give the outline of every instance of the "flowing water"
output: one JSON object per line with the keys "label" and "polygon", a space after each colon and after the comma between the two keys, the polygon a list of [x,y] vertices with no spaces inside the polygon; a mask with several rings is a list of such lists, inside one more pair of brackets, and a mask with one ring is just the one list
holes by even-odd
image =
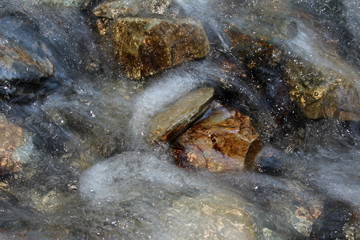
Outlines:
{"label": "flowing water", "polygon": [[[276,92],[281,77],[277,72],[266,75],[271,83],[263,95],[255,89],[256,83],[222,70],[222,62],[236,58],[231,51],[231,42],[223,30],[235,25],[244,33],[264,36],[289,54],[294,54],[318,66],[325,66],[348,76],[358,76],[360,65],[360,4],[355,0],[196,0],[176,0],[183,14],[196,19],[203,24],[211,43],[212,51],[205,59],[180,65],[142,81],[128,80],[114,59],[111,42],[104,44],[96,31],[93,17],[85,6],[91,6],[97,1],[0,0],[0,35],[11,36],[23,45],[42,42],[48,50],[44,53],[54,66],[55,74],[31,94],[18,94],[14,98],[1,100],[0,107],[2,115],[27,130],[26,145],[16,153],[23,162],[23,171],[5,179],[9,186],[0,185],[0,239],[272,239],[360,239],[359,211],[360,207],[360,146],[360,125],[356,122],[343,122],[328,119],[310,120],[296,117],[297,113],[290,113],[284,128],[279,128],[272,114],[286,112],[290,101]],[[166,106],[193,89],[201,86],[213,86],[216,91],[216,99],[226,105],[239,109],[253,118],[255,125],[259,130],[266,149],[275,157],[269,160],[271,172],[267,170],[217,174],[179,168],[173,163],[169,144],[151,145],[146,142],[146,134],[152,117]],[[360,87],[359,79],[355,87]]]}

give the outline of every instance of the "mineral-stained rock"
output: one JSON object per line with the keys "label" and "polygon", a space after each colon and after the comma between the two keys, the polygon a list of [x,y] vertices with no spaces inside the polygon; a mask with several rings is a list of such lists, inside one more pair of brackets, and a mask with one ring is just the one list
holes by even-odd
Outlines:
{"label": "mineral-stained rock", "polygon": [[106,0],[96,7],[93,11],[94,14],[99,17],[104,17],[110,19],[115,19],[120,17],[129,16],[139,16],[139,14],[144,15],[163,15],[167,10],[172,1],[170,0],[114,0]]}
{"label": "mineral-stained rock", "polygon": [[306,116],[310,119],[326,118],[337,119],[344,121],[348,120],[359,121],[360,119],[360,92],[357,83],[359,79],[359,76],[355,74],[341,74],[334,70],[327,68],[315,66],[307,62],[297,59],[293,59],[288,61],[286,70],[287,80],[292,89],[290,94],[295,101],[299,104]]}
{"label": "mineral-stained rock", "polygon": [[0,17],[0,96],[7,98],[18,99],[17,102],[21,99],[32,99],[37,96],[42,95],[47,88],[44,83],[45,80],[53,76],[55,72],[55,68],[50,47],[47,41],[41,34],[35,26],[36,24],[27,17],[19,13],[19,16],[10,16]]}
{"label": "mineral-stained rock", "polygon": [[174,152],[180,165],[187,166],[192,166],[198,168],[205,168],[213,172],[218,172],[230,170],[240,170],[252,167],[256,154],[261,150],[262,144],[259,139],[259,135],[251,123],[251,119],[235,110],[228,109],[218,104],[209,117],[196,124],[179,137],[178,141],[179,147],[175,147]]}
{"label": "mineral-stained rock", "polygon": [[0,117],[0,176],[3,175],[16,172],[20,170],[21,166],[20,162],[16,158],[14,153],[16,149],[25,143],[25,135],[23,129],[15,125],[10,123],[5,119]]}
{"label": "mineral-stained rock", "polygon": [[185,131],[188,126],[204,114],[209,107],[214,93],[214,89],[210,88],[203,88],[196,90],[189,93],[175,103],[169,106],[161,112],[154,117],[151,124],[149,136],[151,141],[167,140],[171,140],[182,132]]}
{"label": "mineral-stained rock", "polygon": [[0,35],[0,82],[3,83],[6,81],[14,82],[12,81],[20,81],[27,82],[34,79],[39,79],[47,77],[53,74],[54,69],[52,64],[48,58],[35,55],[29,52],[20,46],[10,39],[5,38]]}
{"label": "mineral-stained rock", "polygon": [[118,57],[119,61],[123,66],[127,75],[131,78],[136,79],[155,74],[169,68],[184,62],[205,57],[208,53],[210,49],[208,39],[202,26],[198,23],[190,19],[173,19],[169,20],[154,18],[120,18],[105,24],[100,20],[98,26],[101,34],[109,33],[115,44],[115,50]]}

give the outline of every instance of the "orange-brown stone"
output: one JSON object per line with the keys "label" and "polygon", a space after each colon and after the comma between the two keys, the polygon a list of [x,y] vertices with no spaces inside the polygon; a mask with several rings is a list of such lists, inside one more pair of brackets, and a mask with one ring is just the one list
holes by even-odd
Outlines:
{"label": "orange-brown stone", "polygon": [[240,170],[247,169],[253,166],[255,156],[261,150],[262,144],[259,138],[259,134],[252,125],[249,117],[242,114],[236,110],[228,109],[220,105],[216,105],[209,117],[196,124],[179,137],[178,142],[179,146],[174,149],[175,156],[180,165],[185,166],[192,166],[198,168],[205,168],[213,172],[219,172],[231,170]]}
{"label": "orange-brown stone", "polygon": [[20,164],[14,155],[14,151],[25,142],[24,138],[25,136],[23,129],[15,125],[10,123],[6,120],[0,117],[0,176],[3,175],[19,171],[21,166]]}

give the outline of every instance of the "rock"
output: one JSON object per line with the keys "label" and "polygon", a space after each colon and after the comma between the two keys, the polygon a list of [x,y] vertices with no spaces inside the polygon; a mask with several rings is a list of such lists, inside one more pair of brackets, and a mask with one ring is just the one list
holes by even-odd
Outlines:
{"label": "rock", "polygon": [[311,63],[297,59],[292,59],[287,62],[286,71],[288,84],[292,87],[290,94],[294,100],[298,103],[302,110],[309,119],[316,119],[323,118],[338,119],[342,121],[350,120],[355,121],[360,121],[360,94],[357,88],[357,83],[359,76],[355,74],[342,74],[333,69],[312,65]]}
{"label": "rock", "polygon": [[270,43],[268,39],[250,35],[245,33],[239,29],[235,27],[231,27],[225,30],[229,38],[231,43],[232,51],[236,56],[242,64],[244,64],[247,69],[254,69],[266,66],[274,67],[280,64],[282,59],[283,55],[282,51],[275,45]]}
{"label": "rock", "polygon": [[281,154],[279,154],[279,151],[270,147],[263,147],[262,151],[258,154],[255,160],[255,163],[257,167],[257,171],[261,173],[263,173],[276,176],[281,174],[286,168],[286,166],[284,160],[277,156]]}
{"label": "rock", "polygon": [[[253,205],[241,196],[226,188],[223,184],[217,185],[214,179],[195,174],[179,168],[170,162],[161,160],[146,152],[124,152],[99,163],[86,170],[80,178],[79,185],[80,195],[89,208],[96,211],[94,215],[98,221],[93,221],[89,224],[100,223],[100,228],[112,232],[111,238],[105,232],[105,239],[122,239],[121,236],[125,236],[131,239],[141,239],[145,238],[158,239],[222,239],[254,239],[254,233],[257,227],[249,207]],[[116,221],[116,226],[109,228],[104,228],[104,221],[109,222]],[[89,212],[86,211],[86,220],[90,217]]]}
{"label": "rock", "polygon": [[25,134],[23,129],[9,122],[5,119],[0,117],[0,176],[17,172],[21,169],[21,164],[17,158],[15,152],[17,149],[25,143]]}
{"label": "rock", "polygon": [[110,19],[115,19],[120,17],[129,16],[136,17],[140,15],[142,16],[157,15],[164,15],[167,11],[169,7],[173,0],[114,0],[105,0],[101,4],[94,8],[93,12],[96,16],[105,18]]}
{"label": "rock", "polygon": [[60,99],[59,97],[49,98],[46,110],[48,117],[57,124],[69,130],[72,137],[81,143],[81,147],[85,152],[89,151],[93,155],[100,154],[101,156],[108,157],[122,151],[126,148],[126,139],[127,120],[130,116],[129,104],[127,100],[119,96],[116,97],[116,101],[109,102],[115,98],[109,98],[93,93],[93,95],[83,96],[70,96],[66,99]]}
{"label": "rock", "polygon": [[255,155],[261,150],[262,144],[259,139],[259,135],[251,123],[251,119],[247,116],[243,115],[236,110],[228,109],[220,105],[216,105],[211,115],[193,126],[178,138],[177,144],[180,145],[173,150],[180,165],[186,166],[190,166],[198,168],[205,168],[213,172],[219,172],[231,170],[241,170],[253,167]]}
{"label": "rock", "polygon": [[1,83],[10,82],[22,81],[23,82],[28,82],[35,79],[39,79],[48,77],[53,74],[54,69],[52,64],[48,58],[34,55],[27,51],[23,48],[10,39],[6,39],[0,35],[0,79]]}
{"label": "rock", "polygon": [[173,19],[169,20],[154,18],[119,18],[105,25],[102,20],[98,22],[98,27],[101,34],[110,34],[115,46],[114,46],[118,60],[123,66],[127,75],[133,79],[138,79],[155,74],[179,64],[188,61],[202,58],[206,56],[210,49],[209,42],[203,27],[198,23],[190,19]]}
{"label": "rock", "polygon": [[214,94],[214,89],[210,88],[203,88],[193,91],[192,91],[182,98],[159,113],[152,119],[151,124],[150,130],[149,137],[152,142],[162,140],[171,140],[180,134],[196,120],[204,114],[209,107]]}
{"label": "rock", "polygon": [[203,193],[194,198],[183,196],[177,201],[173,203],[171,208],[166,211],[166,216],[176,216],[176,219],[172,218],[168,218],[168,225],[173,227],[171,229],[181,229],[187,226],[183,231],[182,236],[187,236],[182,239],[240,239],[253,240],[257,239],[255,233],[256,225],[251,215],[247,212],[242,199],[237,196],[228,193],[224,194],[221,193],[215,196],[209,194]]}
{"label": "rock", "polygon": [[19,97],[35,95],[40,92],[44,81],[54,75],[55,69],[51,59],[52,55],[47,45],[45,40],[40,34],[34,23],[25,16],[21,15],[17,16],[8,16],[0,18],[0,96],[8,97]]}

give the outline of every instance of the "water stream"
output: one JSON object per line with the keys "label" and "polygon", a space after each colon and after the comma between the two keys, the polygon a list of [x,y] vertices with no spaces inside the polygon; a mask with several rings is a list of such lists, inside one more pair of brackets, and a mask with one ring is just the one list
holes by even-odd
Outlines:
{"label": "water stream", "polygon": [[[309,120],[295,112],[289,112],[291,100],[278,92],[283,79],[280,72],[262,70],[249,77],[241,77],[222,68],[224,62],[236,60],[230,40],[223,30],[236,25],[243,33],[264,36],[288,54],[299,56],[317,66],[326,67],[345,75],[358,77],[360,65],[360,6],[357,0],[196,0],[176,0],[183,14],[202,23],[209,38],[212,50],[205,59],[185,63],[140,81],[129,80],[114,59],[111,43],[104,43],[96,30],[94,17],[88,7],[100,1],[0,0],[0,37],[6,36],[31,49],[37,43],[46,49],[41,53],[54,64],[55,74],[35,88],[30,88],[0,101],[0,117],[5,117],[26,130],[27,138],[25,146],[16,153],[23,162],[23,169],[18,173],[5,179],[7,187],[0,186],[0,239],[224,239],[262,239],[266,240],[311,239],[360,239],[359,211],[360,207],[360,169],[359,122],[327,119]],[[192,170],[180,168],[174,163],[169,144],[152,145],[147,142],[146,133],[152,117],[166,106],[193,89],[209,85],[215,88],[217,101],[240,110],[252,117],[264,143],[264,150],[272,153],[269,170],[214,174],[203,170]],[[263,92],[256,88],[258,74],[267,84]],[[272,115],[281,115],[282,126]],[[354,88],[360,88],[359,78]]]}

